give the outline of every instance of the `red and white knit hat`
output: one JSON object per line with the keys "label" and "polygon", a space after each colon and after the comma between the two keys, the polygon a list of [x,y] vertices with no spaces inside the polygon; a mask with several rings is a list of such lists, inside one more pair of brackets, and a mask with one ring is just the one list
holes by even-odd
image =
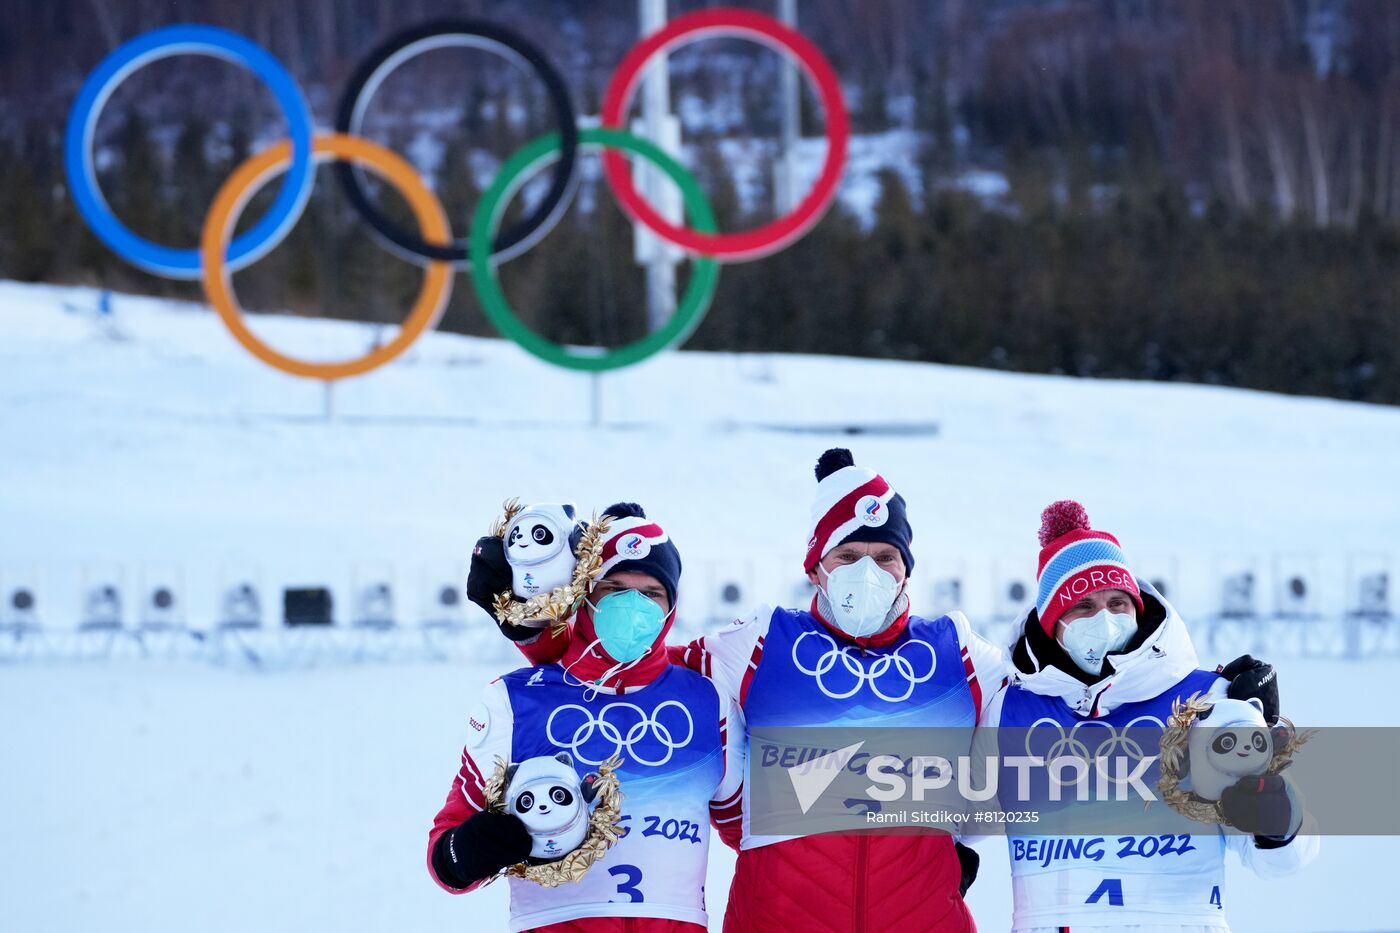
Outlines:
{"label": "red and white knit hat", "polygon": [[1091,530],[1087,512],[1081,504],[1072,500],[1059,500],[1043,510],[1039,538],[1042,548],[1039,555],[1037,609],[1039,620],[1045,632],[1053,637],[1055,624],[1068,608],[1090,593],[1110,589],[1124,590],[1132,597],[1141,612],[1144,606],[1139,588],[1116,537],[1106,532]]}
{"label": "red and white knit hat", "polygon": [[899,548],[904,560],[906,573],[912,572],[914,561],[910,548],[912,537],[903,497],[894,491],[883,477],[869,469],[855,466],[851,452],[843,448],[832,448],[820,457],[815,472],[818,482],[817,491],[812,508],[804,569],[810,573],[828,551],[848,541],[885,542]]}
{"label": "red and white knit hat", "polygon": [[666,589],[672,606],[676,605],[676,596],[682,567],[678,551],[662,527],[647,517],[643,509],[634,503],[615,503],[603,512],[611,519],[603,543],[601,555],[602,567],[597,580],[616,570],[627,570],[644,572],[658,579]]}

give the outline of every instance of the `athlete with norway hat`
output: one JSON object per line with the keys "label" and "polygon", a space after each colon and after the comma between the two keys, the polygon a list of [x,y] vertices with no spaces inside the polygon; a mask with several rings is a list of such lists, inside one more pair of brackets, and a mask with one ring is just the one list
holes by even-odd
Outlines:
{"label": "athlete with norway hat", "polygon": [[[574,767],[581,778],[616,755],[622,800],[621,837],[577,882],[549,888],[510,876],[510,930],[663,933],[705,929],[704,886],[711,820],[737,824],[743,771],[742,718],[734,703],[707,678],[670,662],[663,642],[674,618],[682,560],[665,531],[633,503],[618,503],[603,512],[611,521],[602,543],[602,569],[574,618],[575,638],[558,661],[521,669],[494,680],[468,720],[468,736],[458,774],[429,834],[428,867],[436,882],[451,893],[466,893],[493,879],[506,867],[527,861],[536,842],[519,815],[487,807],[485,787],[498,759],[513,764],[554,759]],[[482,562],[479,555],[472,561],[478,592],[510,587],[510,567]],[[481,578],[495,576],[489,587]]]}
{"label": "athlete with norway hat", "polygon": [[[913,615],[906,586],[913,567],[912,534],[904,500],[879,473],[855,465],[850,450],[826,450],[816,465],[817,486],[803,567],[816,589],[808,609],[761,609],[721,631],[670,651],[687,666],[709,676],[739,704],[748,726],[890,725],[971,728],[1005,675],[1004,653],[976,635],[960,612],[930,620]],[[746,787],[739,855],[725,919],[726,931],[891,929],[955,931],[975,929],[961,896],[975,871],[974,853],[958,849],[950,836],[923,832],[772,837],[752,833]],[[544,635],[519,645],[531,658],[557,656],[562,639]],[[570,652],[587,631],[579,624],[568,643]]]}
{"label": "athlete with norway hat", "polygon": [[[1224,706],[1257,701],[1260,721],[1278,718],[1277,680],[1271,666],[1245,656],[1217,671],[1201,670],[1184,621],[1158,591],[1132,574],[1117,537],[1091,528],[1086,511],[1076,502],[1062,499],[1042,513],[1037,602],[1018,623],[1010,683],[996,695],[982,723],[977,735],[972,760],[1029,755],[1051,759],[1068,754],[1088,759],[1143,758],[1142,737],[1157,735],[1172,713],[1172,701],[1200,693]],[[1228,834],[1203,827],[1200,833],[1160,837],[1008,836],[1014,895],[1013,929],[1022,933],[1111,928],[1147,933],[1229,930],[1224,915],[1224,861],[1227,848],[1262,877],[1295,872],[1315,856],[1319,842],[1282,775],[1248,779],[1226,790],[1220,806],[1234,826],[1254,835]],[[1159,771],[1154,763],[1142,779],[1144,786],[1155,787]],[[1003,789],[1002,807],[1012,811],[1027,802],[1008,799]]]}

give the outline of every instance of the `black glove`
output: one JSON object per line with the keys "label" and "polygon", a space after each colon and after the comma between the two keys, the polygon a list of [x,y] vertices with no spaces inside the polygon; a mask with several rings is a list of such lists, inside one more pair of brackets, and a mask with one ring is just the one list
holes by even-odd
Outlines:
{"label": "black glove", "polygon": [[1265,722],[1271,724],[1279,719],[1279,702],[1278,683],[1275,668],[1267,662],[1256,660],[1250,655],[1244,655],[1217,669],[1217,673],[1230,681],[1227,691],[1228,698],[1239,700],[1258,699],[1262,702]]}
{"label": "black glove", "polygon": [[512,590],[513,584],[512,570],[506,558],[503,539],[493,536],[486,536],[478,539],[473,550],[466,587],[468,599],[483,609],[498,625],[502,633],[509,639],[516,642],[532,640],[541,633],[541,629],[532,626],[498,623],[494,602],[499,593]]}
{"label": "black glove", "polygon": [[1288,838],[1293,819],[1293,804],[1288,794],[1286,782],[1280,774],[1269,774],[1243,778],[1235,784],[1224,789],[1219,802],[1221,811],[1231,824],[1241,830],[1277,841]]}
{"label": "black glove", "polygon": [[974,849],[955,841],[955,849],[961,869],[961,876],[959,884],[959,895],[964,897],[975,880],[977,875],[980,863],[980,856]]}
{"label": "black glove", "polygon": [[529,856],[533,841],[521,820],[513,814],[488,810],[477,813],[465,822],[443,834],[433,848],[432,865],[439,879],[453,888],[465,888],[476,882],[493,876],[506,867],[525,861]]}
{"label": "black glove", "polygon": [[497,594],[511,590],[513,585],[512,571],[505,555],[504,542],[496,536],[486,536],[478,539],[472,553],[466,588],[468,598],[495,619],[494,601]]}

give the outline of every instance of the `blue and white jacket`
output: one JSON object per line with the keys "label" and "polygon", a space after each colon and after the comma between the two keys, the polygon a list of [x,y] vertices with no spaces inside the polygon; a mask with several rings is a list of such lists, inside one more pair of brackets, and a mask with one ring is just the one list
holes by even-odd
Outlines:
{"label": "blue and white jacket", "polygon": [[[1311,818],[1305,817],[1299,834],[1281,846],[1261,848],[1253,836],[1208,831],[1187,836],[1123,836],[1119,837],[1007,836],[1014,891],[1014,930],[1118,928],[1189,930],[1229,930],[1224,911],[1224,866],[1226,849],[1233,850],[1248,867],[1263,877],[1289,875],[1313,859],[1320,845]],[[1011,681],[993,698],[975,743],[974,756],[1026,754],[1024,749],[995,747],[1012,739],[985,730],[986,726],[1050,731],[1069,736],[1091,722],[1120,730],[1131,726],[1160,728],[1170,716],[1172,701],[1199,692],[1223,697],[1228,683],[1214,672],[1201,669],[1183,619],[1148,583],[1140,580],[1145,624],[1157,623],[1146,639],[1125,653],[1110,655],[1103,678],[1091,685],[1036,656],[1026,625],[1040,625],[1031,608],[1014,630],[1021,634],[1013,648]],[[1154,763],[1143,782],[1154,787],[1159,771]],[[1025,732],[1005,733],[1029,744]]]}
{"label": "blue and white jacket", "polygon": [[738,707],[705,676],[669,663],[653,681],[620,692],[594,684],[582,684],[557,663],[519,669],[492,682],[468,718],[469,730],[461,766],[431,835],[429,852],[438,835],[485,808],[484,783],[500,761],[517,762],[568,751],[581,778],[614,755],[622,760],[617,772],[622,796],[621,837],[578,882],[549,888],[510,876],[510,931],[519,931],[587,918],[656,918],[707,926],[704,892],[712,816],[725,807],[737,809],[744,772],[743,719]]}

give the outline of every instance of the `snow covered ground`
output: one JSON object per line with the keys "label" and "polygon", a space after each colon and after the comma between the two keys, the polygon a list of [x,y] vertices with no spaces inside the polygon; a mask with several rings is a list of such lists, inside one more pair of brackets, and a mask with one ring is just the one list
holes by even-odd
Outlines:
{"label": "snow covered ground", "polygon": [[[1273,608],[1276,582],[1306,567],[1321,642],[1337,642],[1357,566],[1394,568],[1400,533],[1400,410],[1211,388],[1010,375],[948,367],[825,358],[678,353],[602,379],[553,371],[505,342],[430,334],[403,361],[335,390],[335,419],[324,419],[322,389],[269,371],[241,352],[207,308],[117,296],[114,341],[90,319],[61,309],[96,305],[91,290],[0,284],[0,593],[20,583],[38,592],[40,620],[60,630],[79,619],[83,584],[117,579],[135,599],[150,579],[177,579],[184,621],[202,629],[216,618],[221,582],[246,571],[271,603],[283,584],[328,582],[345,612],[358,582],[386,573],[398,584],[403,619],[417,619],[425,584],[463,568],[467,549],[508,496],[576,499],[587,511],[622,497],[641,501],[666,525],[685,557],[687,626],[715,613],[721,583],[740,582],[745,604],[794,599],[816,454],[837,442],[886,474],[909,501],[918,558],[916,600],[930,600],[937,577],[957,574],[975,621],[1004,610],[1006,582],[1033,578],[1038,511],[1053,498],[1077,497],[1150,573],[1167,575],[1189,619],[1218,610],[1223,572],[1255,571],[1260,609]],[[462,742],[460,714],[504,661],[481,657],[469,663],[361,665],[265,672],[161,661],[0,665],[0,928],[8,930],[354,930],[500,927],[502,891],[453,900],[430,884],[421,866],[427,822],[445,794]],[[1386,887],[1400,846],[1391,839],[1327,840],[1319,863],[1283,887],[1233,875],[1226,907],[1237,930],[1373,930],[1396,926]],[[1287,712],[1305,724],[1400,724],[1383,686],[1400,674],[1400,660],[1376,656],[1363,662],[1281,658]],[[279,348],[327,357],[362,352],[370,332],[359,325],[260,316],[252,325]],[[1005,856],[989,849],[971,902],[984,930],[1008,926]],[[709,896],[721,904],[733,858],[714,851]]]}
{"label": "snow covered ground", "polygon": [[[0,902],[7,932],[47,933],[199,930],[203,933],[301,933],[305,931],[504,930],[506,906],[503,885],[455,899],[432,884],[424,867],[427,828],[458,767],[467,710],[497,666],[488,664],[372,665],[265,674],[192,665],[124,664],[0,668],[0,746]],[[1400,844],[1393,838],[1327,838],[1317,862],[1284,884],[1260,882],[1231,859],[1224,906],[1237,932],[1395,929],[1396,911],[1388,890]],[[1282,685],[1287,707],[1302,723],[1398,724],[1394,709],[1362,705],[1341,683],[1384,683],[1400,674],[1395,662],[1292,661],[1283,665]],[[1005,846],[992,839],[982,846],[983,868],[968,900],[983,932],[1010,929],[1010,885]],[[707,890],[713,926],[718,929],[734,860],[728,848],[712,846]]]}

